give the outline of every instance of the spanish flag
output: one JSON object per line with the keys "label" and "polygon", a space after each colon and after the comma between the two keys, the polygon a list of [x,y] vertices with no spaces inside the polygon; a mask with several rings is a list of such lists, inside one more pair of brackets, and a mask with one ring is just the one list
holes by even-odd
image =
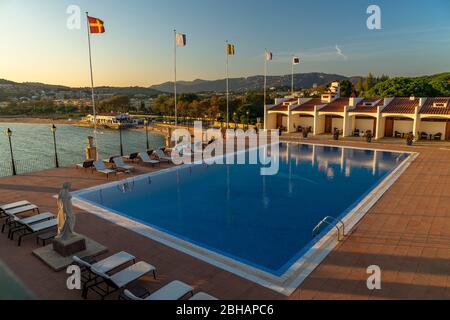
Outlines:
{"label": "spanish flag", "polygon": [[90,29],[90,33],[93,34],[101,33],[105,33],[105,31],[104,22],[101,20],[100,19],[88,16],[89,25]]}
{"label": "spanish flag", "polygon": [[227,43],[227,48],[226,46],[227,54],[230,55],[235,55],[235,46],[233,44]]}

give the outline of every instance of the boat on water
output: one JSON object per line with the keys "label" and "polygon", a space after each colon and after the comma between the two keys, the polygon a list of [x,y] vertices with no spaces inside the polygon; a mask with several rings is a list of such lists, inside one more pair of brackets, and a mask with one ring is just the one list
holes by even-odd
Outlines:
{"label": "boat on water", "polygon": [[134,118],[128,114],[119,114],[110,113],[106,114],[97,114],[94,118],[94,116],[90,114],[83,118],[77,125],[83,127],[93,127],[95,122],[98,128],[111,129],[126,129],[135,128],[143,124],[143,120],[141,119]]}

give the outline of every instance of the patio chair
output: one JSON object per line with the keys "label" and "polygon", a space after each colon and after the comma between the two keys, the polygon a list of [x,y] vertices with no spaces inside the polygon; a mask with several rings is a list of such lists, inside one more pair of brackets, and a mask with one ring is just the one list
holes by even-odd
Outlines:
{"label": "patio chair", "polygon": [[[34,224],[24,224],[24,229],[19,230],[18,246],[20,247],[22,242],[22,239],[27,236],[35,235],[53,230],[57,228],[58,224],[57,218],[45,221]],[[14,240],[14,235],[12,235],[10,240]]]}
{"label": "patio chair", "polygon": [[139,157],[144,164],[148,164],[149,165],[154,166],[161,163],[160,162],[159,160],[152,160],[146,152],[143,152],[139,154]]}
{"label": "patio chair", "polygon": [[442,139],[442,133],[438,133],[434,135],[433,136],[433,140],[441,141]]}
{"label": "patio chair", "polygon": [[403,134],[398,131],[395,131],[394,136],[396,138],[402,138],[403,135],[401,135]]}
{"label": "patio chair", "polygon": [[114,164],[116,169],[122,171],[133,171],[135,168],[133,166],[125,164],[124,160],[121,157],[117,157],[112,159],[112,163]]}
{"label": "patio chair", "polygon": [[133,162],[139,159],[139,153],[132,153],[127,157],[126,157],[128,160]]}
{"label": "patio chair", "polygon": [[356,137],[360,137],[360,130],[359,129],[355,129],[354,133],[353,131],[353,136]]}
{"label": "patio chair", "polygon": [[48,212],[44,213],[25,218],[13,217],[8,223],[3,225],[2,229],[2,233],[4,232],[5,228],[7,225],[9,229],[8,234],[8,238],[13,239],[15,232],[21,231],[22,230],[26,228],[26,225],[30,225],[34,224],[53,219],[57,218],[56,217],[53,213]]}
{"label": "patio chair", "polygon": [[177,280],[170,283],[156,291],[150,294],[148,293],[141,297],[138,297],[128,290],[124,290],[123,294],[126,298],[130,300],[151,301],[169,301],[180,300],[187,295],[190,294],[193,296],[193,291],[194,289],[190,286],[180,281]]}
{"label": "patio chair", "polygon": [[421,132],[420,135],[420,140],[428,140],[429,136],[426,132]]}
{"label": "patio chair", "polygon": [[98,270],[106,274],[109,274],[113,271],[130,263],[136,264],[136,258],[132,255],[126,252],[120,252],[100,261],[96,261],[90,257],[83,259],[77,256],[75,256],[72,258],[75,264],[81,268],[82,274],[81,273],[83,283],[82,296],[84,297],[86,293],[86,289],[89,284],[93,281],[97,283],[100,277],[95,274],[90,270],[94,267]]}
{"label": "patio chair", "polygon": [[114,170],[108,169],[105,165],[103,161],[98,160],[93,163],[96,171],[99,173],[105,174],[108,180],[110,174],[116,174],[118,173]]}
{"label": "patio chair", "polygon": [[203,292],[200,292],[196,294],[191,298],[188,300],[195,301],[213,301],[218,300],[217,298],[208,294]]}
{"label": "patio chair", "polygon": [[160,149],[156,150],[155,150],[153,154],[154,154],[159,161],[165,161],[169,163],[173,161],[172,160],[171,157],[168,156]]}
{"label": "patio chair", "polygon": [[[155,267],[147,263],[143,262],[139,262],[110,276],[101,270],[94,267],[91,268],[91,270],[94,274],[102,279],[102,281],[86,287],[85,294],[83,298],[86,299],[88,295],[89,290],[94,292],[101,296],[102,300],[107,296],[119,290],[123,289],[130,284],[138,280],[149,273],[153,273],[153,274],[156,279],[155,272]],[[102,288],[103,283],[106,287],[106,289]]]}

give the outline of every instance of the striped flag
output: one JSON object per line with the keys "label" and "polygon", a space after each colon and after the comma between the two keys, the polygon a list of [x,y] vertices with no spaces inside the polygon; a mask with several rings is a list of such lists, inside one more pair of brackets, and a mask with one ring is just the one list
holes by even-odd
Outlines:
{"label": "striped flag", "polygon": [[229,55],[235,55],[235,46],[232,44],[228,43],[226,48],[228,56]]}
{"label": "striped flag", "polygon": [[293,64],[296,65],[300,64],[300,58],[298,57],[293,57]]}
{"label": "striped flag", "polygon": [[266,51],[265,56],[265,60],[268,61],[272,61],[273,59],[273,53],[268,51]]}
{"label": "striped flag", "polygon": [[177,33],[176,34],[176,42],[177,46],[182,47],[186,46],[187,42],[187,36],[185,34]]}

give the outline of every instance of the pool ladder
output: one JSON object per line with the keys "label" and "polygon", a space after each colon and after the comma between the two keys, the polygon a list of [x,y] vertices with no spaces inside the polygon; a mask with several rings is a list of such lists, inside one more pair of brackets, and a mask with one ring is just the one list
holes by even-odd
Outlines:
{"label": "pool ladder", "polygon": [[314,238],[319,234],[323,225],[327,225],[332,227],[336,229],[337,231],[338,237],[338,241],[343,241],[345,238],[345,225],[343,221],[330,216],[327,216],[314,228],[312,233]]}

